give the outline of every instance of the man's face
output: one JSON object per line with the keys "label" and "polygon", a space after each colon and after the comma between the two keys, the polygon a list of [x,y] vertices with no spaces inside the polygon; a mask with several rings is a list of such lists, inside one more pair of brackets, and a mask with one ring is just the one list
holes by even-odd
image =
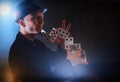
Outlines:
{"label": "man's face", "polygon": [[37,11],[31,14],[29,14],[23,18],[24,24],[24,31],[28,34],[35,34],[40,33],[43,27],[44,22],[43,17],[43,13],[41,11]]}

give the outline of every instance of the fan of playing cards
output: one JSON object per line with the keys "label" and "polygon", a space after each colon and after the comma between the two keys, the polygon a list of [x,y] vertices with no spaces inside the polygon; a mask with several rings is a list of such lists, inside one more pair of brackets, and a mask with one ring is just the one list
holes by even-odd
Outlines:
{"label": "fan of playing cards", "polygon": [[68,49],[72,51],[75,51],[81,48],[80,45],[80,43],[74,43],[74,38],[72,37],[68,37],[70,36],[70,32],[69,32],[64,29],[59,27],[58,29],[54,28],[52,28],[51,32],[49,34],[51,42],[55,42],[57,37],[59,37],[63,39],[64,39],[65,43],[64,42],[65,48],[66,49]]}

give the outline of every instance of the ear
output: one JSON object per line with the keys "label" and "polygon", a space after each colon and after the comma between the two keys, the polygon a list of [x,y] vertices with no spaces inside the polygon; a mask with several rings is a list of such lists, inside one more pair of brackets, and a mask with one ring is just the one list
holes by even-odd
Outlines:
{"label": "ear", "polygon": [[18,22],[22,27],[26,27],[25,26],[24,20],[19,20]]}

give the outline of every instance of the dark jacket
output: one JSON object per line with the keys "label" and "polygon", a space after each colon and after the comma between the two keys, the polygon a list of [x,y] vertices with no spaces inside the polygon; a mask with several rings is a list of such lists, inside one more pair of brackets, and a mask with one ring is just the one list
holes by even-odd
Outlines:
{"label": "dark jacket", "polygon": [[72,76],[74,73],[71,63],[66,59],[66,55],[64,51],[62,52],[63,51],[54,52],[49,49],[40,41],[35,39],[34,41],[31,41],[22,36],[20,33],[18,33],[15,40],[12,45],[9,52],[9,58],[8,62],[14,78],[16,80],[20,80],[24,82],[29,82],[26,80],[29,80],[35,82],[35,80],[46,80],[51,79],[58,80],[56,79],[64,80]]}

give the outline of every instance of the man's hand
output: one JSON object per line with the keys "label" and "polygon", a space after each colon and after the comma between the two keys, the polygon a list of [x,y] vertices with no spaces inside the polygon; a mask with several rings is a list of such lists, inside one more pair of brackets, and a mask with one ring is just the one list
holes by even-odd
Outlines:
{"label": "man's hand", "polygon": [[[66,26],[66,20],[62,20],[62,23],[61,28],[67,31],[67,33],[70,29],[71,25],[71,23],[68,23]],[[58,44],[62,44],[60,45],[64,46],[64,39],[63,39],[59,37],[57,37],[56,42]]]}
{"label": "man's hand", "polygon": [[67,54],[67,59],[71,62],[73,66],[80,64],[88,64],[85,53],[85,51],[81,49],[79,49],[75,51],[70,50],[66,50]]}

